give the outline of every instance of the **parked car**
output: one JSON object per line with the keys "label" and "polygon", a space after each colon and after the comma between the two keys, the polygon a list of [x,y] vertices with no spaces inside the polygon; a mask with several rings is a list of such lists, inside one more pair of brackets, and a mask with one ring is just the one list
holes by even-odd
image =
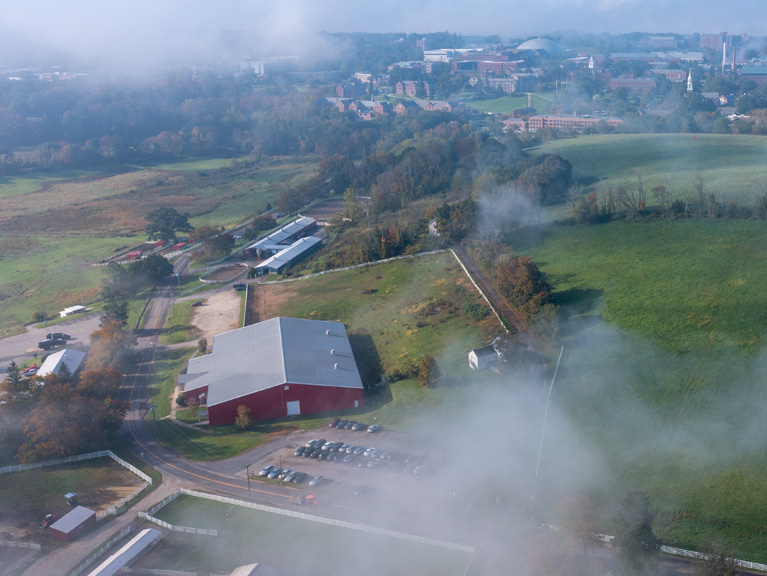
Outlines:
{"label": "parked car", "polygon": [[236,283],[238,284],[233,284],[233,286],[234,290],[239,291],[245,291],[247,287],[246,284],[242,283]]}
{"label": "parked car", "polygon": [[382,427],[379,425],[376,424],[369,426],[367,431],[371,433],[376,433],[382,430]]}
{"label": "parked car", "polygon": [[271,479],[276,479],[282,471],[282,469],[278,467],[279,468],[275,468],[266,476]]}
{"label": "parked car", "polygon": [[294,483],[299,484],[304,482],[308,476],[307,474],[303,472],[299,472],[292,481],[292,483]]}
{"label": "parked car", "polygon": [[309,485],[309,486],[313,487],[319,485],[323,480],[324,479],[322,475],[316,475],[310,480]]}
{"label": "parked car", "polygon": [[353,426],[358,422],[353,421],[349,421],[344,427],[346,429],[353,429]]}
{"label": "parked car", "polygon": [[292,470],[288,468],[289,469],[283,469],[281,473],[278,476],[279,479],[284,481],[288,475],[292,473]]}
{"label": "parked car", "polygon": [[335,428],[338,429],[343,429],[346,425],[349,422],[345,420],[341,420],[336,424]]}
{"label": "parked car", "polygon": [[46,335],[46,339],[51,340],[69,340],[72,338],[69,334],[61,333],[50,333]]}
{"label": "parked car", "polygon": [[59,518],[56,514],[47,514],[40,523],[41,528],[48,528],[52,524]]}
{"label": "parked car", "polygon": [[356,496],[363,496],[369,493],[371,489],[368,485],[362,484],[363,485],[359,485],[354,488],[353,493]]}
{"label": "parked car", "polygon": [[368,427],[367,425],[361,422],[357,422],[350,428],[354,431],[366,430]]}
{"label": "parked car", "polygon": [[343,458],[343,462],[348,463],[352,462],[353,460],[357,458],[357,455],[353,453],[349,453]]}
{"label": "parked car", "polygon": [[259,476],[267,476],[274,470],[274,466],[273,465],[269,465],[265,467],[259,472]]}
{"label": "parked car", "polygon": [[301,456],[304,452],[306,450],[306,446],[299,446],[294,452],[294,456]]}
{"label": "parked car", "polygon": [[192,303],[192,306],[195,307],[200,307],[204,304],[202,300],[200,300]]}
{"label": "parked car", "polygon": [[295,478],[300,472],[296,470],[297,471],[291,471],[284,479],[285,482],[293,482]]}
{"label": "parked car", "polygon": [[356,455],[360,455],[364,453],[366,450],[366,448],[362,446],[358,446],[354,451],[355,456]]}
{"label": "parked car", "polygon": [[340,418],[336,418],[338,417],[334,418],[329,422],[328,426],[332,428],[336,426],[340,420]]}
{"label": "parked car", "polygon": [[377,459],[372,459],[367,463],[367,467],[372,469],[380,465],[381,464],[381,460]]}

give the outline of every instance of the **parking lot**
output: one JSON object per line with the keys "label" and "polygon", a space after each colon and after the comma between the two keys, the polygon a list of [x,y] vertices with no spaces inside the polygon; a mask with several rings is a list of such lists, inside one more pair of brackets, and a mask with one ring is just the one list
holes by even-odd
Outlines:
{"label": "parking lot", "polygon": [[[410,494],[421,491],[416,487],[429,484],[427,479],[439,473],[445,457],[442,448],[437,448],[430,438],[384,429],[374,433],[361,430],[342,429],[327,427],[316,431],[292,433],[287,446],[263,458],[251,467],[251,474],[258,479],[259,470],[267,466],[303,472],[305,476],[301,483],[272,480],[283,485],[308,488],[309,482],[314,476],[323,475],[323,480],[311,490],[327,496],[352,496],[363,485],[378,496],[397,492]],[[320,450],[318,440],[324,440],[324,444],[335,443],[332,449]],[[297,450],[311,455],[296,454]],[[310,441],[315,441],[312,446],[306,446]]]}

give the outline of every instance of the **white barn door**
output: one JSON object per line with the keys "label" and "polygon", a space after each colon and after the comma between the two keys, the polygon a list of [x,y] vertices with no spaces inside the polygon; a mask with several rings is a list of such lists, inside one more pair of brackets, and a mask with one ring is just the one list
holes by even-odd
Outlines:
{"label": "white barn door", "polygon": [[287,416],[301,415],[300,408],[300,401],[288,401],[287,404]]}

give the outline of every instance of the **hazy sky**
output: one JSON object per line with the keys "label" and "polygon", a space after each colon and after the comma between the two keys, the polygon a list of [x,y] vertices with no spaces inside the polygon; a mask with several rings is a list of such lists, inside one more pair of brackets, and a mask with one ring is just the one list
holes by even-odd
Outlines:
{"label": "hazy sky", "polygon": [[202,36],[190,43],[187,32],[200,30],[237,29],[251,31],[271,43],[287,45],[315,31],[342,32],[415,32],[448,31],[471,35],[499,34],[504,41],[549,33],[558,30],[571,30],[618,33],[632,31],[665,32],[728,32],[767,35],[765,0],[742,0],[732,3],[715,0],[530,0],[488,0],[479,3],[426,0],[416,3],[409,0],[393,0],[378,2],[352,2],[336,0],[282,0],[270,2],[255,0],[227,0],[220,2],[205,0],[136,0],[132,2],[28,0],[24,2],[7,2],[0,15],[0,63],[14,59],[13,48],[30,41],[37,47],[78,54],[104,54],[122,58],[151,58],[167,51],[192,51],[204,44]]}

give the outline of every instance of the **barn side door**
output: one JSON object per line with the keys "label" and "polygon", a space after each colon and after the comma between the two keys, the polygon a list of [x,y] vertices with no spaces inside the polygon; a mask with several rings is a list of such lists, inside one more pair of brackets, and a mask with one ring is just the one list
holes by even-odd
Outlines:
{"label": "barn side door", "polygon": [[301,415],[300,408],[300,401],[288,401],[287,404],[287,416]]}

